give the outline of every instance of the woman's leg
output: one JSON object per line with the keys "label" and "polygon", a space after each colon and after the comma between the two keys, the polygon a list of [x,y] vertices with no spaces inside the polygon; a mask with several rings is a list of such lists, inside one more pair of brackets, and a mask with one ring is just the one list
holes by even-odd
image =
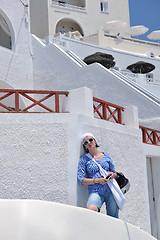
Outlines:
{"label": "woman's leg", "polygon": [[89,209],[94,211],[99,212],[99,211],[101,207],[104,202],[104,197],[103,197],[96,193],[92,193],[91,195],[90,193],[87,204],[87,209]]}
{"label": "woman's leg", "polygon": [[87,206],[87,209],[92,210],[98,212],[98,207],[95,205],[91,204]]}
{"label": "woman's leg", "polygon": [[106,195],[105,204],[106,202],[106,207],[107,215],[117,218],[119,218],[119,209],[117,204],[112,194],[112,192],[108,192],[107,190],[105,197]]}

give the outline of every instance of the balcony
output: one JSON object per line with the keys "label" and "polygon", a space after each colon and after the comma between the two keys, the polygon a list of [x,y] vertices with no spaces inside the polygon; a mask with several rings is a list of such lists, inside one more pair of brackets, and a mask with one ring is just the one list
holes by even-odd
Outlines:
{"label": "balcony", "polygon": [[64,0],[62,1],[52,0],[52,6],[63,8],[64,8],[76,11],[85,12],[85,10],[86,12],[85,1],[71,1],[67,0],[69,1]]}

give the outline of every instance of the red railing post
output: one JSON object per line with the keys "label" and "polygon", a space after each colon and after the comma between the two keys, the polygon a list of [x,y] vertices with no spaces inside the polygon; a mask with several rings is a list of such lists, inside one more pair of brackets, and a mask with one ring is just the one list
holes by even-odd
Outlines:
{"label": "red railing post", "polygon": [[153,130],[153,141],[154,145],[157,145],[156,136],[156,132],[157,131]]}
{"label": "red railing post", "polygon": [[[97,106],[93,103],[94,114],[95,113],[100,117],[98,118],[103,119],[109,121],[110,119],[117,123],[122,124],[122,112],[124,109],[123,107],[113,104],[97,98],[93,97],[93,102],[99,103],[99,105]],[[116,115],[117,113],[117,117]]]}
{"label": "red railing post", "polygon": [[19,91],[16,90],[15,93],[15,112],[19,112]]}
{"label": "red railing post", "polygon": [[142,134],[143,142],[144,143],[153,145],[160,146],[160,131],[148,128],[141,126],[138,127],[142,130]]}
{"label": "red railing post", "polygon": [[121,125],[122,123],[122,109],[118,109],[118,121]]}
{"label": "red railing post", "polygon": [[[14,113],[23,113],[30,112],[28,110],[32,108],[32,110],[34,106],[38,106],[45,110],[45,111],[40,111],[40,113],[46,112],[46,109],[49,112],[55,112],[59,113],[60,111],[60,95],[63,95],[68,96],[69,93],[66,91],[57,91],[39,90],[26,90],[16,89],[18,90],[12,89],[0,89],[0,93],[7,93],[1,97],[0,98],[0,106],[7,110],[8,111],[0,111],[2,113],[7,113],[11,112]],[[28,99],[31,103],[23,109],[20,110],[19,107],[20,96],[23,96],[23,98]],[[3,99],[7,99],[10,95],[15,94],[15,97],[14,102],[10,103],[12,105],[9,107],[1,102]],[[52,96],[56,98],[55,99],[54,109],[47,106],[47,105],[43,103]],[[40,94],[40,95],[44,94],[47,96],[45,96],[39,100],[35,100],[37,99],[30,96],[33,94]],[[31,111],[30,113],[32,113],[36,111]]]}
{"label": "red railing post", "polygon": [[58,113],[59,113],[59,95],[56,91],[55,96],[55,112]]}
{"label": "red railing post", "polygon": [[142,140],[144,143],[148,143],[146,141],[146,129],[142,127],[141,130],[142,128]]}
{"label": "red railing post", "polygon": [[106,103],[103,103],[103,109],[102,107],[103,111],[103,119],[106,120],[107,120],[107,110],[106,106],[107,108]]}

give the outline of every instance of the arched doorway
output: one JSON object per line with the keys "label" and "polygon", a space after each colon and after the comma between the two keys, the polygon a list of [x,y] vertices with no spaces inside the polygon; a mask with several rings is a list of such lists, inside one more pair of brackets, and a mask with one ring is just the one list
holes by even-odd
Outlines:
{"label": "arched doorway", "polygon": [[3,15],[0,9],[0,46],[7,47],[5,48],[12,49],[13,45],[13,35],[11,34],[10,25],[11,25],[8,20],[8,19],[4,17],[4,13]]}
{"label": "arched doorway", "polygon": [[63,19],[62,19],[57,23],[56,28],[56,33],[60,33],[59,32],[63,34],[64,33],[66,33],[70,31],[70,32],[79,31],[79,32],[83,37],[84,35],[83,31],[79,24],[74,21],[75,20],[65,18]]}

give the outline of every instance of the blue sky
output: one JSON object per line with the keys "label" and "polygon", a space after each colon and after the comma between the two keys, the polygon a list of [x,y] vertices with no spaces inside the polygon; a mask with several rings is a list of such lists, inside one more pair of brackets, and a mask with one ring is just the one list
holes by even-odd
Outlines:
{"label": "blue sky", "polygon": [[[129,0],[130,18],[130,25],[132,26],[139,25],[143,25],[149,29],[150,30],[143,35],[138,36],[138,39],[146,40],[148,41],[152,41],[146,37],[151,32],[156,30],[160,30],[160,0]],[[157,42],[156,40],[155,42]]]}

